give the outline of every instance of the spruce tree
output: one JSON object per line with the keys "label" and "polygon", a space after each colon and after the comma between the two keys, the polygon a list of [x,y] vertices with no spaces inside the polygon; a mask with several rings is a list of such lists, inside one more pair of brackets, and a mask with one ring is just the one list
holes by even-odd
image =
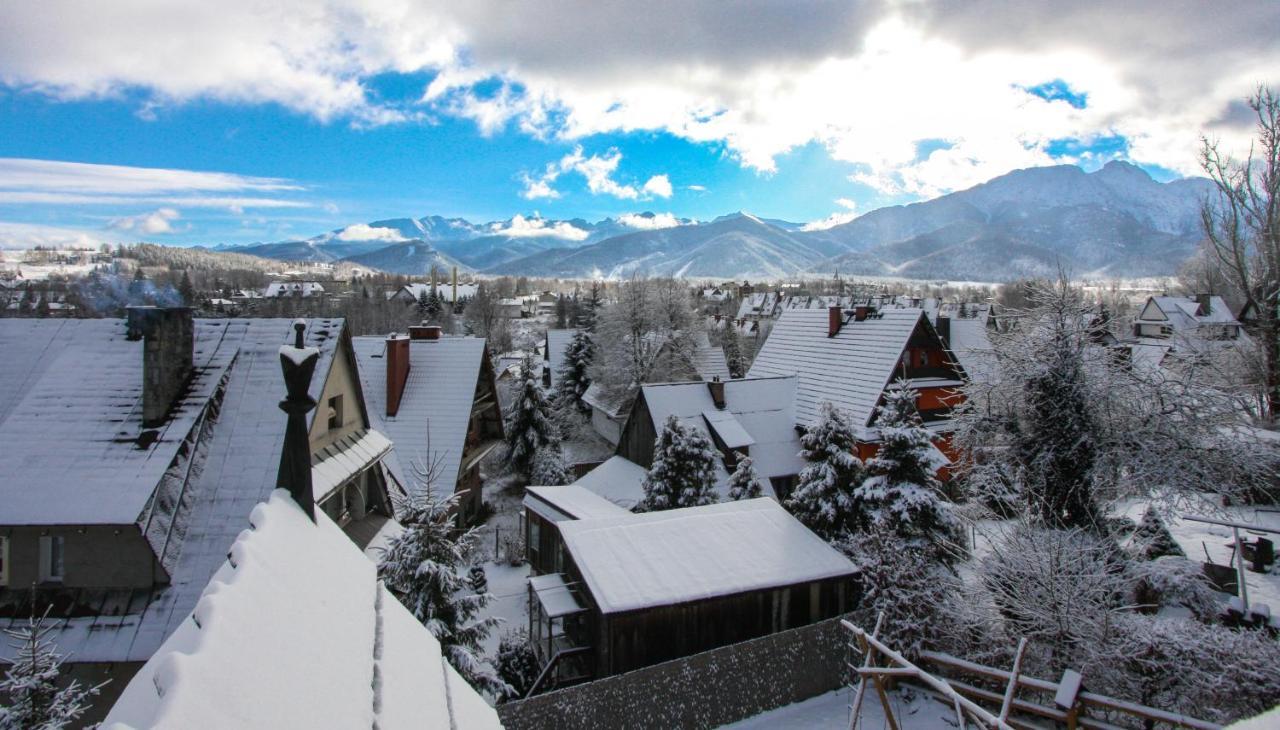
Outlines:
{"label": "spruce tree", "polygon": [[1154,507],[1148,507],[1133,533],[1131,543],[1131,550],[1135,556],[1147,560],[1154,560],[1159,557],[1168,556],[1186,557],[1184,552],[1170,533]]}
{"label": "spruce tree", "polygon": [[570,479],[564,460],[563,453],[557,443],[550,443],[539,449],[535,457],[530,478],[530,484],[541,486],[560,486],[569,483]]}
{"label": "spruce tree", "polygon": [[482,642],[500,621],[495,617],[478,618],[478,614],[494,597],[489,593],[473,593],[460,571],[472,554],[477,533],[475,527],[459,534],[455,528],[451,508],[458,497],[436,500],[429,481],[421,492],[400,505],[400,520],[405,529],[388,544],[379,566],[379,575],[385,584],[440,643],[443,655],[463,678],[477,688],[502,696],[511,689],[482,659]]}
{"label": "spruce tree", "polygon": [[531,476],[535,460],[539,451],[556,440],[556,427],[551,418],[551,410],[534,373],[532,360],[526,359],[522,364],[520,374],[521,382],[518,393],[508,412],[505,432],[509,463],[514,473],[526,480]]}
{"label": "spruce tree", "polygon": [[878,411],[876,425],[881,443],[879,451],[865,463],[867,476],[853,493],[865,522],[889,530],[911,546],[947,563],[954,562],[956,521],[936,474],[948,462],[933,445],[930,434],[924,427],[916,407],[916,394],[899,381],[889,388]]}
{"label": "spruce tree", "polygon": [[740,339],[736,327],[732,321],[727,321],[723,342],[723,349],[727,365],[732,378],[743,378],[747,369]]}
{"label": "spruce tree", "polygon": [[829,541],[836,540],[856,526],[859,518],[854,490],[862,481],[863,465],[855,454],[856,437],[844,414],[830,402],[824,401],[820,407],[819,422],[807,430],[801,438],[801,456],[809,463],[800,473],[797,486],[785,504],[797,518],[818,535]]}
{"label": "spruce tree", "polygon": [[593,281],[588,294],[581,302],[578,311],[577,328],[594,333],[598,311],[603,304],[599,284]]}
{"label": "spruce tree", "polygon": [[595,358],[596,349],[592,333],[585,329],[578,329],[566,348],[564,361],[557,376],[557,396],[561,403],[571,403],[580,411],[585,413],[588,409],[581,399],[590,385],[589,370]]}
{"label": "spruce tree", "polygon": [[657,511],[710,504],[719,501],[715,491],[715,463],[718,455],[708,437],[700,431],[682,426],[674,415],[668,417],[656,442],[652,464],[643,483],[644,497],[636,511]]}
{"label": "spruce tree", "polygon": [[743,456],[739,458],[734,472],[730,475],[728,484],[729,488],[728,496],[733,501],[756,498],[762,496],[763,491],[759,476],[750,457]]}
{"label": "spruce tree", "polygon": [[179,284],[178,291],[183,301],[183,304],[187,306],[194,306],[196,293],[189,271],[184,270]]}
{"label": "spruce tree", "polygon": [[25,627],[4,630],[12,642],[12,661],[0,683],[0,730],[59,730],[73,723],[88,710],[90,699],[99,693],[100,687],[84,687],[74,680],[62,688],[58,688],[62,659],[48,635],[53,627],[44,625],[44,617],[32,616]]}

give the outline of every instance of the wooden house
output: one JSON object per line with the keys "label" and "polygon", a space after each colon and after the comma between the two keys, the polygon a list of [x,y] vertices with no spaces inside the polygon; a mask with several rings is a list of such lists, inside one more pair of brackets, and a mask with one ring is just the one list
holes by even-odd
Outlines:
{"label": "wooden house", "polygon": [[949,436],[949,415],[963,397],[959,390],[968,376],[921,308],[878,309],[864,305],[851,308],[797,309],[782,313],[748,373],[749,377],[796,376],[795,425],[804,429],[816,423],[821,402],[828,401],[844,411],[857,432],[860,458],[869,458],[879,449],[874,420],[885,389],[898,380],[917,394],[917,407],[927,428],[936,433],[935,445],[949,457],[953,457]]}
{"label": "wooden house", "polygon": [[437,326],[411,326],[407,335],[353,337],[359,373],[377,427],[394,441],[396,448],[386,464],[399,482],[411,493],[430,480],[438,498],[458,494],[456,508],[459,520],[466,523],[478,513],[483,500],[479,464],[501,441],[503,432],[494,371],[483,338],[444,336]]}
{"label": "wooden house", "polygon": [[[128,319],[66,320],[0,319],[0,501],[0,630],[25,624],[32,611],[48,607],[55,626],[49,637],[70,660],[63,669],[91,686],[110,678],[98,706],[103,710],[192,610],[203,588],[226,558],[252,508],[275,490],[286,418],[277,405],[284,393],[279,351],[295,341],[300,327],[305,345],[320,350],[309,393],[318,405],[307,415],[314,498],[319,509],[361,546],[391,519],[391,494],[399,488],[383,466],[390,444],[370,423],[355,370],[350,338],[341,319],[193,319],[188,308],[132,307]],[[13,646],[0,646],[0,665],[11,659]]]}
{"label": "wooden house", "polygon": [[534,576],[529,583],[531,640],[550,681],[538,690],[616,674],[823,620],[851,610],[855,603],[854,564],[806,528],[772,499],[764,498],[633,515],[588,491],[570,487],[532,488],[525,502],[529,539]]}

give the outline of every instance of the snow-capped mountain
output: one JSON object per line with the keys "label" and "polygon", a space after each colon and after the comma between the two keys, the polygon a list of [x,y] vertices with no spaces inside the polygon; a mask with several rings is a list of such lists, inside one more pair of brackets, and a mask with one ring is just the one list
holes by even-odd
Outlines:
{"label": "snow-capped mountain", "polygon": [[546,219],[533,215],[475,224],[464,219],[429,216],[355,224],[305,240],[242,247],[232,250],[276,259],[323,261],[347,260],[397,273],[422,274],[432,265],[460,267],[484,273],[572,277],[625,276],[635,272],[696,277],[769,278],[816,272],[932,278],[995,280],[1051,273],[1061,264],[1074,274],[1169,275],[1192,253],[1199,238],[1199,207],[1211,188],[1209,181],[1197,178],[1160,183],[1129,163],[1113,162],[1092,173],[1067,165],[1017,170],[974,187],[920,203],[878,209],[826,230],[803,231],[798,223],[759,218],[743,211],[702,222],[649,212],[596,221]]}

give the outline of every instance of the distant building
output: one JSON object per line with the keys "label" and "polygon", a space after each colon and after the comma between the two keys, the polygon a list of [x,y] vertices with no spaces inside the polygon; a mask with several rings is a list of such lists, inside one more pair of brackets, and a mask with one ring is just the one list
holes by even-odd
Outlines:
{"label": "distant building", "polygon": [[1136,319],[1134,325],[1134,336],[1141,338],[1168,339],[1176,336],[1196,338],[1202,340],[1237,340],[1243,335],[1243,326],[1220,296],[1199,295],[1195,298],[1175,296],[1157,296],[1149,297]]}
{"label": "distant building", "polygon": [[555,388],[565,359],[565,354],[569,345],[577,331],[573,329],[548,329],[544,335],[543,358],[543,375],[542,379],[543,387],[549,391]]}
{"label": "distant building", "polygon": [[306,298],[322,295],[326,291],[319,281],[272,281],[265,289],[262,295],[266,298],[285,298],[289,297]]}
{"label": "distant building", "polygon": [[497,307],[499,316],[504,318],[517,319],[522,318],[528,315],[529,311],[524,301],[520,299],[512,298],[499,299]]}
{"label": "distant building", "polygon": [[547,677],[541,690],[614,675],[734,643],[813,623],[847,612],[855,606],[854,566],[848,559],[802,525],[773,499],[763,498],[635,515],[585,489],[570,487],[530,487],[525,498],[526,542],[531,569],[529,605],[531,638]]}
{"label": "distant building", "polygon": [[[403,286],[394,292],[387,295],[388,299],[410,304],[418,302],[424,294],[429,294],[432,286],[428,283],[413,283]],[[478,284],[457,284],[457,301],[464,302],[474,297],[478,290]],[[454,286],[449,283],[442,283],[435,286],[437,296],[449,303],[454,303]]]}

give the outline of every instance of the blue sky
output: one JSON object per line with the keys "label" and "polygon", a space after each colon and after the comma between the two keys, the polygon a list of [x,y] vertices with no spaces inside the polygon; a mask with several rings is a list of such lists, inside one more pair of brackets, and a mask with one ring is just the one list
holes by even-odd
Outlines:
{"label": "blue sky", "polygon": [[[1197,136],[1207,130],[1234,144],[1248,135],[1225,121],[1248,88],[1205,76],[1205,65],[1233,68],[1235,78],[1265,77],[1278,52],[1257,30],[1257,11],[1215,19],[1236,25],[1245,41],[1233,49],[1183,40],[1201,18],[1165,17],[1167,41],[1134,48],[1118,30],[1146,22],[1141,13],[1113,13],[1113,29],[1039,45],[1043,18],[996,17],[1016,43],[994,46],[979,29],[983,18],[924,2],[913,17],[892,4],[819,8],[800,19],[767,2],[729,11],[716,3],[655,4],[643,13],[587,5],[539,12],[498,3],[404,5],[352,0],[323,0],[302,13],[266,12],[255,2],[171,3],[162,9],[129,0],[101,7],[51,0],[47,3],[5,5],[0,19],[0,245],[91,239],[216,244],[305,237],[358,222],[432,214],[486,221],[519,214],[591,220],[645,210],[704,220],[738,209],[799,222],[842,221],[880,206],[934,197],[1024,166],[1065,163],[1093,169],[1111,159],[1130,159],[1164,181],[1193,171]],[[1064,28],[1085,27],[1092,14],[1087,3],[1054,11]]]}

